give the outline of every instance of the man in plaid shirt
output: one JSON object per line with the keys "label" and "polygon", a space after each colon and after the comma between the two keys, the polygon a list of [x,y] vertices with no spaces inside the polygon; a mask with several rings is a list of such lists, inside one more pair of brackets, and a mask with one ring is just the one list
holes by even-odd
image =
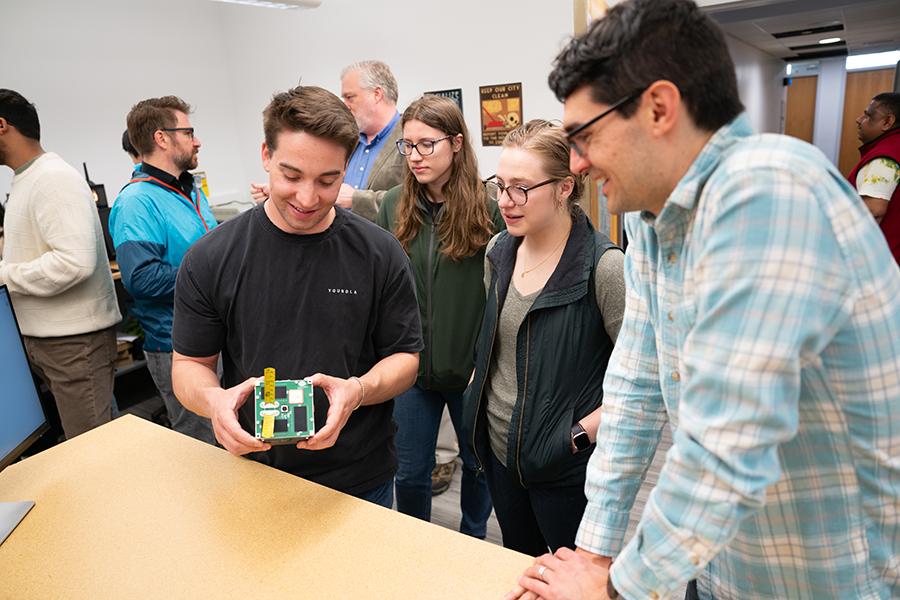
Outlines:
{"label": "man in plaid shirt", "polygon": [[[900,277],[883,237],[863,202],[820,151],[791,137],[755,134],[739,100],[734,69],[721,30],[689,0],[632,0],[617,6],[560,54],[549,82],[566,107],[564,121],[572,146],[572,168],[600,182],[611,213],[625,213],[629,245],[625,265],[627,296],[625,317],[605,379],[603,417],[585,483],[588,502],[573,552],[566,549],[536,559],[507,598],[665,598],[688,582],[688,598],[886,599],[900,596]],[[667,421],[672,425],[674,444],[633,539],[623,546],[629,512]]]}

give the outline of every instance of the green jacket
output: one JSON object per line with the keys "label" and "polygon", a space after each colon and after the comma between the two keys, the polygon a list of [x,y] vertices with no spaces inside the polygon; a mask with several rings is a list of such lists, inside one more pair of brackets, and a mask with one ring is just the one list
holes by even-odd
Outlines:
{"label": "green jacket", "polygon": [[[516,366],[518,391],[508,435],[507,468],[511,479],[521,485],[569,486],[583,484],[590,451],[573,454],[571,446],[571,427],[602,404],[602,382],[613,347],[595,297],[596,267],[603,253],[611,249],[619,250],[605,235],[594,230],[589,219],[574,224],[559,264],[529,310],[517,333]],[[500,312],[508,291],[520,238],[505,234],[500,236],[488,256],[491,269],[491,280],[477,352],[477,361],[474,379],[464,394],[462,443],[466,443],[475,453],[480,469],[491,452],[484,394]]]}
{"label": "green jacket", "polygon": [[[440,208],[435,223],[421,201],[419,206],[423,214],[423,227],[409,245],[410,258],[416,278],[417,294],[425,347],[420,356],[417,384],[420,388],[441,391],[461,391],[465,389],[475,365],[474,352],[485,304],[484,277],[484,247],[472,257],[456,262],[440,252],[441,244],[438,238],[441,213]],[[393,233],[402,186],[398,186],[385,193],[376,220],[376,224]],[[494,233],[505,229],[505,224],[496,202],[486,197],[486,202],[494,227]]]}

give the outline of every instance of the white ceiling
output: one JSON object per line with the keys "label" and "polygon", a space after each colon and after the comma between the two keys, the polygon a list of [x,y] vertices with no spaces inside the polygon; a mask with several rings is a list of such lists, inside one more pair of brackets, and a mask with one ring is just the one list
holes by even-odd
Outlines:
{"label": "white ceiling", "polygon": [[[837,56],[856,55],[887,51],[900,50],[900,0],[743,0],[739,1],[719,0],[700,0],[699,4],[731,35],[772,56],[792,61]],[[834,37],[842,38],[838,44],[820,45],[819,40]],[[808,32],[820,28],[834,28],[836,31]],[[797,32],[787,37],[776,37],[789,32]]]}

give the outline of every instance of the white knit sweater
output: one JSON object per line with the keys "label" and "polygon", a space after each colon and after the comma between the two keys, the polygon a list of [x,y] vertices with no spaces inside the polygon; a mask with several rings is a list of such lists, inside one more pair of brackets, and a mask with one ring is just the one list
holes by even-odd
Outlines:
{"label": "white knit sweater", "polygon": [[0,262],[0,283],[8,285],[22,333],[37,337],[58,337],[94,332],[114,325],[121,319],[105,248],[101,226],[91,191],[84,178],[55,153],[45,153],[14,176],[4,221],[5,244]]}

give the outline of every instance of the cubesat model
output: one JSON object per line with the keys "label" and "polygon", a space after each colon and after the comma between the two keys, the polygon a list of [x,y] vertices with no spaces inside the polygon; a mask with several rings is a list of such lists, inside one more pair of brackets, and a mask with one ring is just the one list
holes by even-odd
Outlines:
{"label": "cubesat model", "polygon": [[274,369],[266,368],[265,373],[265,381],[256,384],[254,394],[255,438],[273,444],[288,444],[307,439],[315,433],[313,386],[311,380],[275,380]]}

